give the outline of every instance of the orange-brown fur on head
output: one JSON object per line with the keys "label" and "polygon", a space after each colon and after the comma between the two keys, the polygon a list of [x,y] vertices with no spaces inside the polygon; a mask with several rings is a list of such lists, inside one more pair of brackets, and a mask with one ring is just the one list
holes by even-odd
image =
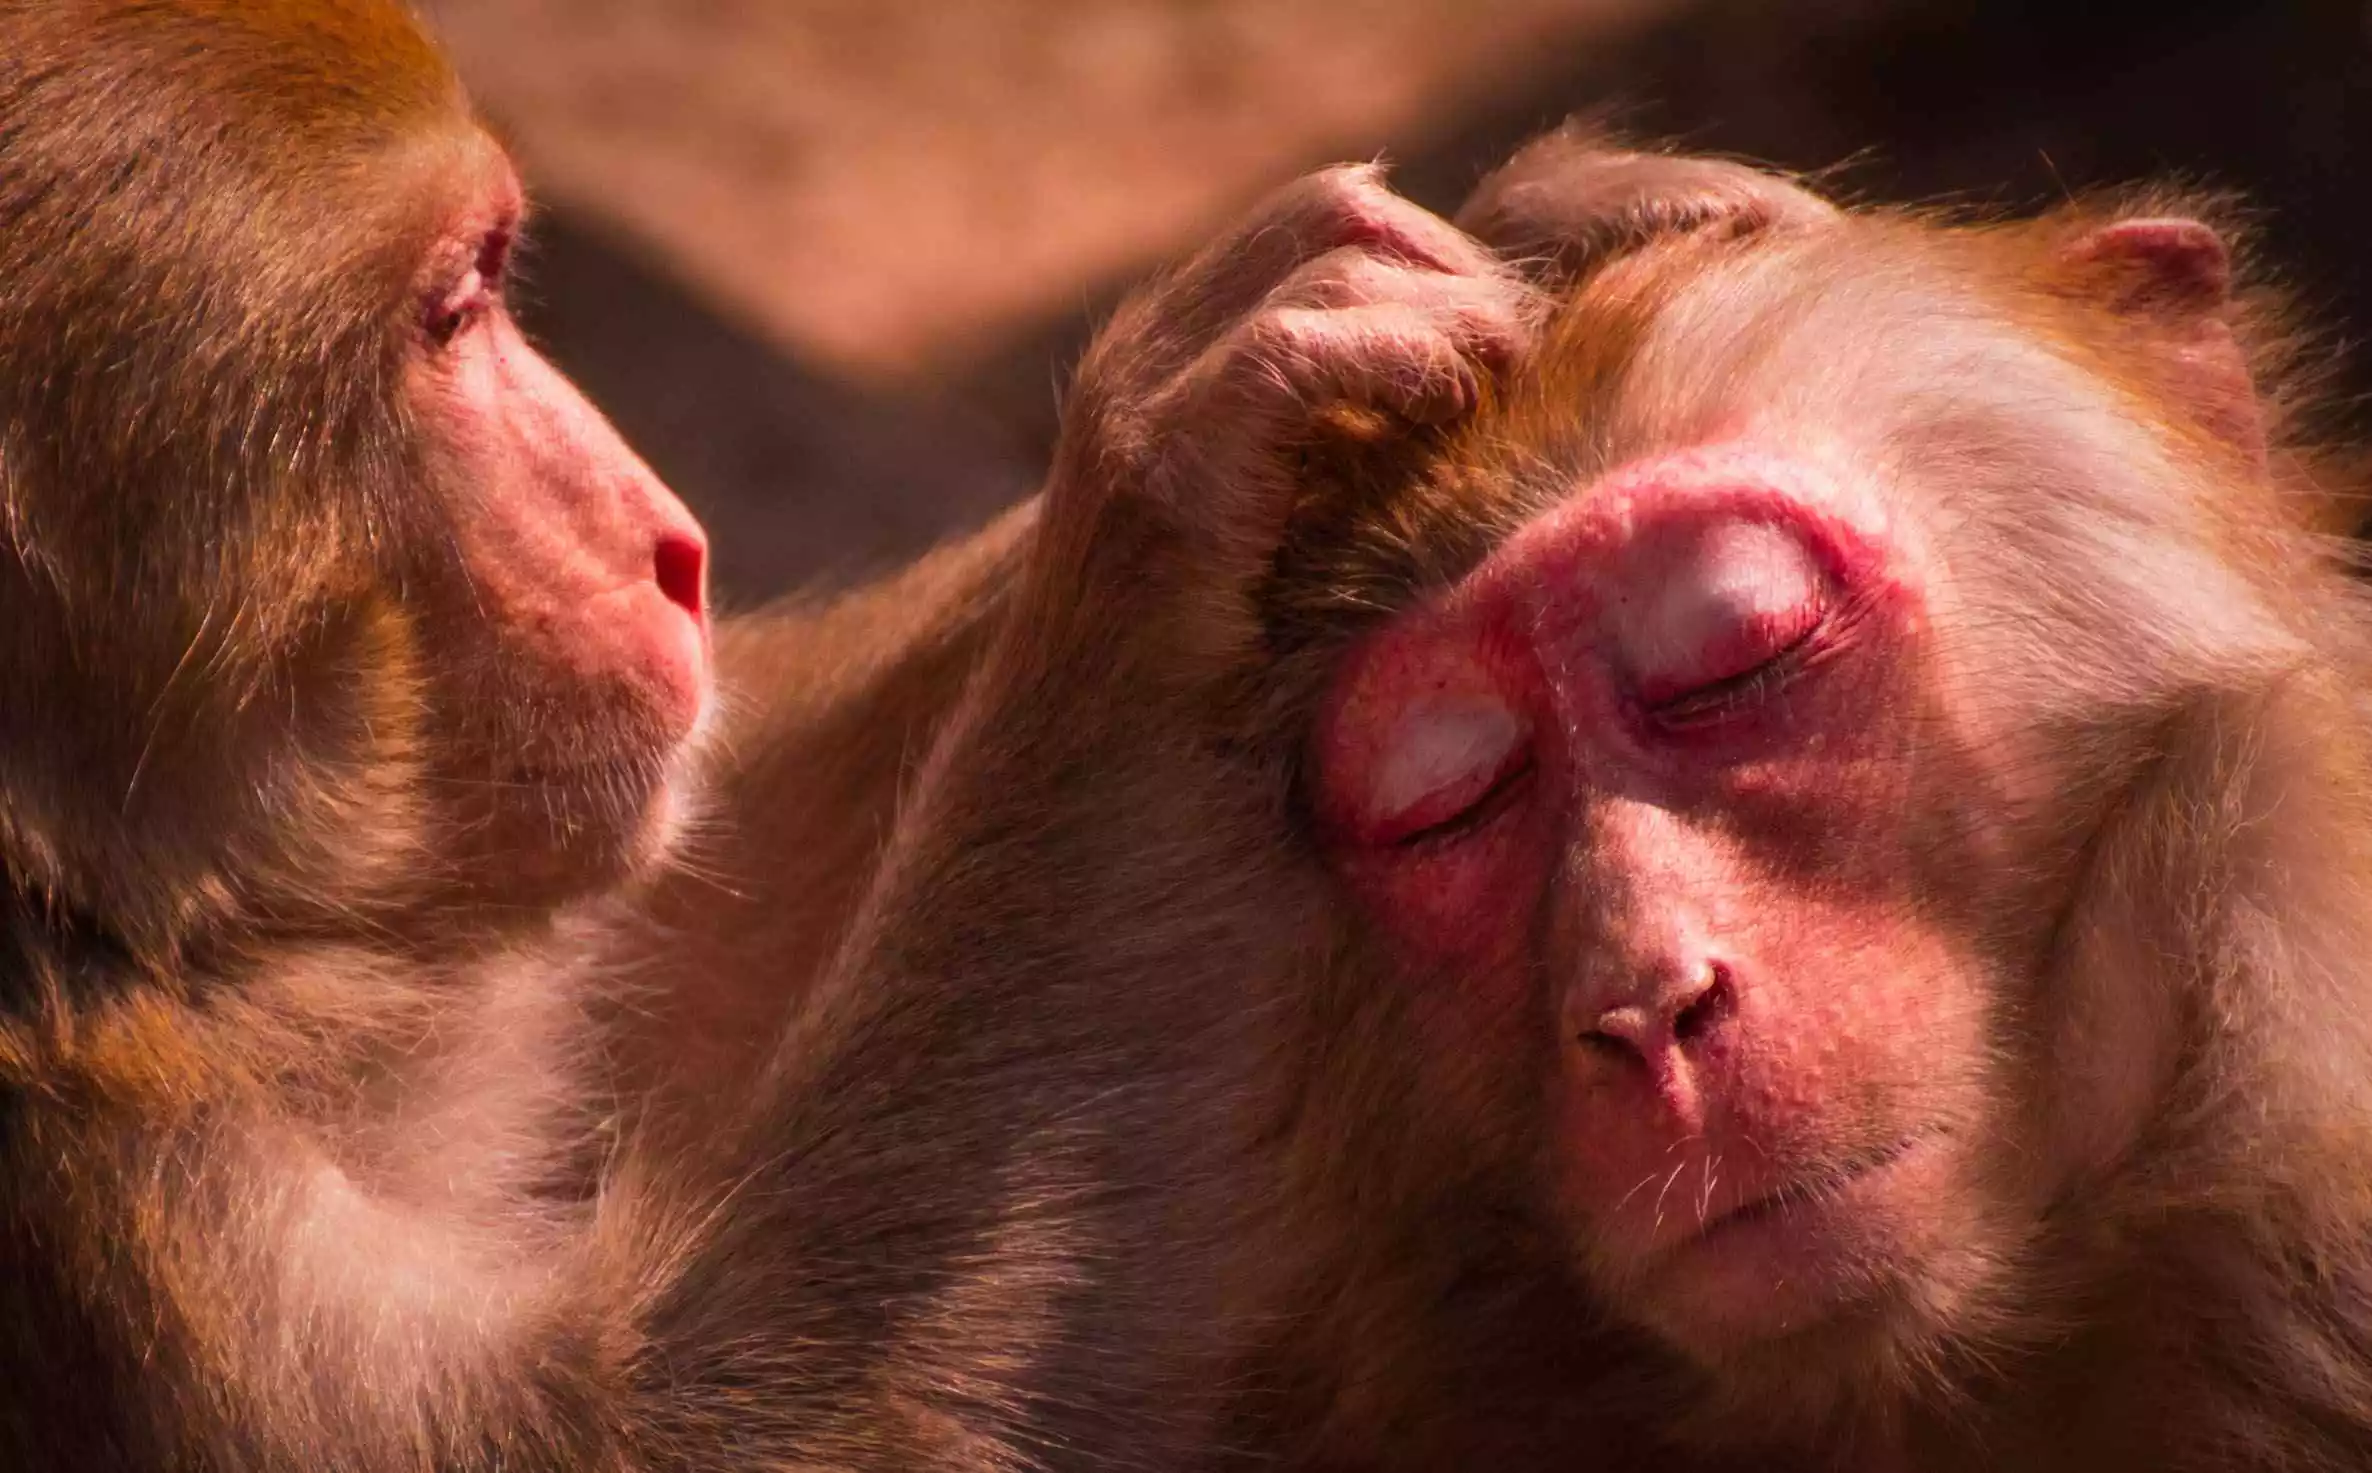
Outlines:
{"label": "orange-brown fur on head", "polygon": [[[1919,1040],[1929,1084],[1967,1077],[1943,1118],[1972,1146],[1936,1196],[1898,1206],[1950,1250],[1908,1267],[1900,1317],[1741,1348],[1599,1267],[1553,1178],[1583,1138],[1629,1128],[1611,1102],[1559,1125],[1546,1104],[1570,1063],[1553,1000],[1614,932],[1529,961],[1446,964],[1411,947],[1408,892],[1382,904],[1317,820],[1313,856],[1346,876],[1337,958],[1309,984],[1310,1071],[1285,1134],[1304,1258],[1273,1268],[1296,1315],[1280,1359],[1319,1464],[1562,1466],[1584,1448],[1851,1466],[2098,1466],[2150,1447],[2154,1466],[2344,1467],[2372,1446],[2366,1195],[2349,1186],[2372,1147],[2371,1042],[2348,990],[2367,931],[2366,611],[2332,539],[2353,489],[2312,434],[2313,384],[2277,296],[2230,282],[2208,205],[2147,193],[2020,222],[1757,204],[1796,187],[1708,160],[1654,161],[1565,141],[1516,165],[1464,218],[1568,286],[1536,359],[1501,401],[1423,459],[1364,458],[1325,469],[1266,596],[1276,653],[1263,707],[1289,739],[1320,721],[1345,659],[1420,612],[1502,597],[1548,554],[1501,549],[1586,515],[1591,488],[1706,443],[1791,446],[1866,488],[1926,587],[1918,682],[1873,709],[1903,712],[1907,785],[1887,812],[1948,816],[1890,861],[1906,905],[1986,960],[1951,984],[1983,1029],[1959,1043],[1888,998],[1884,957],[1863,984],[1851,934],[1832,937],[1833,975],[1801,978]],[[1868,829],[1826,834],[1818,806],[1798,816],[1806,845],[1753,891],[1753,912],[1783,916],[1820,886],[1852,886],[1826,859],[1877,842]],[[1520,945],[1537,947],[1630,878],[1567,834],[1584,890],[1546,890]],[[1689,1169],[1681,1212],[1719,1210],[1727,1176],[1758,1170],[1751,1151]],[[1790,1086],[1817,1099],[1870,1079],[1834,1062]],[[1305,757],[1314,802],[1332,747]]]}

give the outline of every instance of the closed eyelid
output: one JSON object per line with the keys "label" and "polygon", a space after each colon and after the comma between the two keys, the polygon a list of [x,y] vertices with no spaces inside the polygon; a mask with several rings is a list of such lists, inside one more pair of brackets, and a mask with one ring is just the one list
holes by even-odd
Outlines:
{"label": "closed eyelid", "polygon": [[1819,625],[1833,594],[1813,553],[1785,528],[1750,521],[1711,528],[1645,563],[1633,594],[1614,603],[1611,634],[1617,657],[1638,698],[1652,707],[1751,673],[1809,636]]}

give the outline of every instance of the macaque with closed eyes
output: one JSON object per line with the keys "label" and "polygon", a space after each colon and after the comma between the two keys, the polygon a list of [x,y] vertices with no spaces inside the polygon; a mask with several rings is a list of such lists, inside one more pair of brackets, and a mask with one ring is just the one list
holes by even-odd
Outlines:
{"label": "macaque with closed eyes", "polygon": [[1262,597],[1267,658],[1241,679],[1239,742],[1298,754],[1277,844],[1329,887],[1328,939],[1298,985],[1307,1068],[1274,1136],[1289,1165],[1284,1224],[1265,1245],[1277,1325],[1240,1436],[1309,1468],[2344,1469],[2372,1462],[2372,742],[2367,607],[2333,529],[2346,487],[2303,432],[2293,339],[2196,206],[2155,195],[1986,222],[1832,205],[1777,175],[1561,134],[1518,156],[1459,218],[1560,296],[1537,354],[1477,416],[1429,439],[1322,455]]}

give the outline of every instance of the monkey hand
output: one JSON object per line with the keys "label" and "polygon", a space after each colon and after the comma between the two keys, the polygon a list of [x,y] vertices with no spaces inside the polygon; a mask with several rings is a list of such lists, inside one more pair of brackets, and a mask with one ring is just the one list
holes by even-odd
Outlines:
{"label": "monkey hand", "polygon": [[[1086,354],[1071,392],[1052,474],[990,646],[908,790],[859,936],[960,935],[995,967],[970,954],[939,966],[978,993],[998,980],[1100,997],[1094,979],[1137,974],[1110,964],[1116,949],[1147,947],[1145,967],[1179,983],[1172,1014],[1150,1029],[1140,1012],[1126,1036],[1175,1041],[1239,1026],[1241,992],[1266,964],[1246,955],[1271,929],[1235,924],[1246,906],[1271,906],[1289,883],[1265,811],[1284,790],[1282,758],[1234,740],[1231,682],[1262,649],[1256,597],[1301,503],[1323,480],[1303,472],[1304,455],[1348,435],[1369,442],[1455,421],[1480,405],[1486,384],[1526,354],[1538,316],[1536,290],[1457,229],[1388,191],[1373,167],[1322,171],[1280,191],[1226,236],[1125,303]],[[1103,958],[1068,982],[1053,960],[1090,944]],[[1081,1008],[1065,1027],[1104,1027],[1096,1008]]]}
{"label": "monkey hand", "polygon": [[1261,648],[1256,595],[1299,506],[1322,478],[1303,474],[1303,455],[1347,434],[1369,442],[1460,419],[1530,345],[1536,292],[1457,229],[1387,191],[1373,167],[1322,171],[1280,191],[1225,237],[1124,304],[1085,356],[1071,394],[1053,471],[991,644],[915,779],[883,864],[880,934],[935,934],[960,902],[965,937],[1011,956],[1055,957],[1078,936],[1159,947],[1164,968],[1190,952],[1217,971],[1201,1009],[1257,969],[1221,965],[1237,899],[1278,894],[1260,811],[1283,787],[1273,752],[1248,753],[1232,738],[1230,682]]}
{"label": "monkey hand", "polygon": [[1372,165],[1317,172],[1269,197],[1242,225],[1125,304],[1085,356],[1072,391],[1042,518],[1025,624],[1111,678],[1129,668],[1156,669],[1192,688],[1253,646],[1258,629],[1250,596],[1304,490],[1303,454],[1331,439],[1379,440],[1459,420],[1478,404],[1485,384],[1524,352],[1538,316],[1536,293],[1474,240],[1388,190]]}

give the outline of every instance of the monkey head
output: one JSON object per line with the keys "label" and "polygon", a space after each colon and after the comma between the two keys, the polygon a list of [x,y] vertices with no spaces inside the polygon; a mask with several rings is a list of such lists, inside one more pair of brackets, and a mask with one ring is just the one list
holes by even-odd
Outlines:
{"label": "monkey head", "polygon": [[[2191,219],[2086,216],[1949,230],[1913,216],[1837,212],[1780,181],[1694,160],[1666,186],[1701,198],[1609,228],[1592,206],[1565,302],[1532,367],[1409,482],[1343,493],[1358,511],[1317,514],[1280,566],[1271,619],[1282,645],[1310,648],[1302,790],[1314,844],[1353,916],[1338,1006],[1401,1028],[1412,1077],[1311,1087],[1392,1122],[1368,1204],[1428,1180],[1471,1241],[1513,1242],[1751,1417],[1825,1421],[2048,1328],[2039,1275],[2143,1138],[2176,1114],[2191,1020],[2164,956],[2192,954],[2181,896],[2201,882],[2168,842],[2176,804],[2146,795],[2186,781],[2168,737],[2295,663],[2313,619],[2298,515],[2276,504],[2217,233]],[[1618,211],[1644,189],[1633,155],[1581,197]],[[1476,1195],[1524,1230],[1474,1229]]]}
{"label": "monkey head", "polygon": [[[710,703],[702,532],[696,522],[511,322],[503,290],[523,211],[519,183],[412,16],[390,0],[323,5],[191,0],[154,8],[69,1],[14,22],[0,80],[0,579],[0,841],[13,871],[54,909],[106,917],[138,949],[165,942],[201,914],[330,912],[425,904],[483,917],[590,892],[648,864],[677,820],[682,761]],[[69,198],[55,179],[103,182]]]}

